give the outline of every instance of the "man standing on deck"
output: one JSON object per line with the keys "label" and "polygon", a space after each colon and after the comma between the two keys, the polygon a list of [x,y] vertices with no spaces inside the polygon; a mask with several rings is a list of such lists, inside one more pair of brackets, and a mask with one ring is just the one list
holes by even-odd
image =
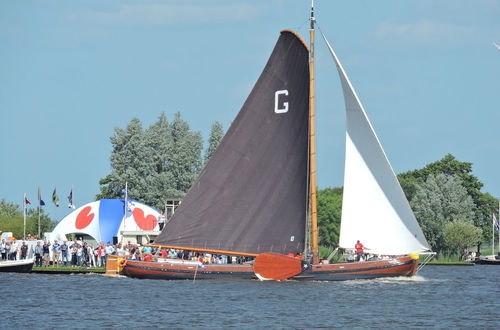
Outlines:
{"label": "man standing on deck", "polygon": [[22,260],[26,259],[28,252],[28,247],[25,241],[24,240],[20,248],[20,259]]}
{"label": "man standing on deck", "polygon": [[355,245],[355,251],[357,255],[357,261],[361,261],[362,258],[364,258],[364,247],[360,240],[357,240],[357,243]]}
{"label": "man standing on deck", "polygon": [[8,246],[6,241],[4,240],[6,239],[2,239],[2,240],[0,247],[1,255],[1,260],[7,260],[7,246]]}

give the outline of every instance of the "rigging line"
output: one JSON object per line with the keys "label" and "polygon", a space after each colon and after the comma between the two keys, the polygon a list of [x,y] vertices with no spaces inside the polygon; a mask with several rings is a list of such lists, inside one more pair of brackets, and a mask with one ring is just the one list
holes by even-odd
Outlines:
{"label": "rigging line", "polygon": [[296,31],[300,31],[304,28],[305,24],[310,22],[310,18],[306,19],[306,20],[302,22],[300,26],[296,28]]}

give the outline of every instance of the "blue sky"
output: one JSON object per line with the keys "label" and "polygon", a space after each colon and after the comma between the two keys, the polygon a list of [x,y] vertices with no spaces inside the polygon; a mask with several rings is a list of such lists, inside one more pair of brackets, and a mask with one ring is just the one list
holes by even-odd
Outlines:
{"label": "blue sky", "polygon": [[[212,122],[218,120],[227,128],[239,110],[263,68],[282,29],[294,29],[307,39],[309,0],[252,0],[232,1],[210,0],[118,1],[8,1],[0,1],[0,198],[21,204],[24,191],[35,205],[37,187],[41,187],[48,213],[57,220],[69,212],[64,203],[72,186],[76,206],[92,201],[99,190],[98,180],[109,173],[110,137],[116,127],[123,127],[135,116],[147,127],[164,111],[170,120],[177,111],[206,139]],[[472,162],[474,172],[485,185],[483,190],[500,198],[499,156],[500,94],[500,52],[493,47],[492,42],[500,43],[500,1],[490,0],[393,1],[383,0],[344,1],[316,0],[316,14],[318,22],[340,57],[363,103],[396,173],[421,167],[450,153],[462,161]],[[337,73],[324,45],[317,40],[318,182],[320,187],[341,186],[343,178],[344,108]],[[55,186],[64,205],[57,209],[49,200]]]}

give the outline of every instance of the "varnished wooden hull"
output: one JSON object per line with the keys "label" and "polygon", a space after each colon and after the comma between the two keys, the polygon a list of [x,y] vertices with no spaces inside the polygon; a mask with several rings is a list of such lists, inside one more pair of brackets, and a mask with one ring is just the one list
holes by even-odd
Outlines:
{"label": "varnished wooden hull", "polygon": [[[240,265],[224,264],[226,265],[204,265],[204,269],[192,264],[185,264],[162,262],[151,262],[128,260],[127,261],[121,272],[121,274],[131,277],[145,279],[184,280],[249,280],[256,279],[252,265],[248,264]],[[389,260],[357,262],[349,263],[327,264],[309,265],[305,271],[298,275],[292,277],[291,280],[310,281],[336,281],[390,277],[409,276],[415,275],[419,261],[406,256]]]}
{"label": "varnished wooden hull", "polygon": [[248,280],[256,278],[251,264],[235,265],[231,264],[217,265],[205,265],[201,268],[191,264],[183,264],[163,262],[151,262],[128,260],[127,261],[121,272],[124,275],[131,277],[145,279],[183,280]]}
{"label": "varnished wooden hull", "polygon": [[312,265],[309,269],[298,275],[291,279],[298,280],[336,281],[363,279],[370,279],[388,277],[412,276],[417,273],[418,261],[408,256],[388,260],[370,261],[348,263],[324,264]]}

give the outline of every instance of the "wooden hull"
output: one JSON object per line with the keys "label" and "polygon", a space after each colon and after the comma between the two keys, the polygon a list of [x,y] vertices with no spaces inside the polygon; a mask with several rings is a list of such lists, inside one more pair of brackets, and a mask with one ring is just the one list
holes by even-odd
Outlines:
{"label": "wooden hull", "polygon": [[217,265],[204,265],[202,268],[192,264],[173,263],[165,262],[147,262],[143,261],[127,260],[121,272],[123,275],[136,278],[147,279],[182,280],[248,280],[256,278],[251,264],[235,265],[231,264]]}
{"label": "wooden hull", "polygon": [[335,281],[366,279],[389,277],[412,276],[416,274],[418,263],[418,259],[414,259],[408,256],[387,260],[371,261],[347,263],[327,264],[320,264],[314,265],[299,275],[293,277],[292,279],[297,280]]}
{"label": "wooden hull", "polygon": [[15,260],[11,261],[1,261],[0,264],[0,272],[8,272],[23,273],[27,273],[31,272],[34,264],[34,260]]}
{"label": "wooden hull", "polygon": [[[164,262],[151,262],[128,260],[121,271],[122,275],[136,278],[147,279],[182,280],[251,280],[256,278],[252,265],[248,264],[240,265],[227,264],[223,265],[205,265],[201,268],[191,264],[174,263]],[[418,265],[418,261],[408,256],[387,260],[347,263],[310,265],[305,271],[298,275],[291,277],[290,280],[311,281],[335,281],[379,278],[388,277],[411,276],[415,275]]]}

